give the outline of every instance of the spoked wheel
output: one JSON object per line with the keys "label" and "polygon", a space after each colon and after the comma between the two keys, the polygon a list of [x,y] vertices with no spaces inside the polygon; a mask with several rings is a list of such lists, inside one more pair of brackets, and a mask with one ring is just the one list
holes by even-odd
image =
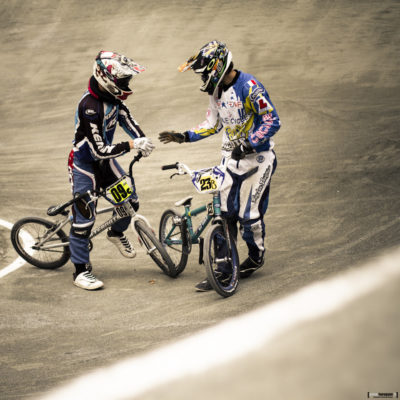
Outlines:
{"label": "spoked wheel", "polygon": [[56,269],[66,264],[70,256],[70,252],[68,243],[70,238],[61,230],[56,231],[57,225],[44,219],[33,217],[27,217],[16,222],[13,226],[11,232],[11,241],[16,252],[27,262],[39,268],[46,269]]}
{"label": "spoked wheel", "polygon": [[234,239],[230,235],[230,246],[228,246],[227,237],[221,224],[215,224],[210,227],[207,232],[204,243],[204,261],[208,279],[215,291],[223,297],[228,297],[233,295],[237,289],[239,276],[239,257]]}
{"label": "spoked wheel", "polygon": [[162,271],[169,276],[174,277],[177,275],[177,271],[173,262],[167,252],[156,237],[153,232],[145,222],[141,220],[137,220],[133,223],[135,224],[135,229],[137,232],[141,241],[146,248],[148,253],[153,260]]}
{"label": "spoked wheel", "polygon": [[164,248],[167,252],[174,264],[178,275],[185,269],[190,251],[185,227],[182,224],[181,218],[174,210],[168,209],[162,215],[160,220],[159,233],[160,241]]}

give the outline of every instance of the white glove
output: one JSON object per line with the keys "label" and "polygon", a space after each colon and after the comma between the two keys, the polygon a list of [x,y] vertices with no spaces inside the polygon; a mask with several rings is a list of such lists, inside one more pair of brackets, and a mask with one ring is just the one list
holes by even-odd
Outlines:
{"label": "white glove", "polygon": [[140,138],[138,138],[133,140],[134,144],[134,148],[140,150],[144,157],[145,157],[149,156],[155,147],[150,138],[144,137]]}

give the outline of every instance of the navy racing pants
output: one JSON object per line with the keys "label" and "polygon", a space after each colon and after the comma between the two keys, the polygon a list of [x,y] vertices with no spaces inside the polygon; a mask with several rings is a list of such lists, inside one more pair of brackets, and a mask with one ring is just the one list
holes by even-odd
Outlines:
{"label": "navy racing pants", "polygon": [[[125,173],[119,163],[114,159],[102,160],[100,169],[97,163],[87,163],[74,159],[74,152],[71,151],[68,161],[69,178],[73,195],[85,193],[89,190],[105,188],[115,182]],[[88,204],[90,199],[88,195],[80,205],[74,204],[72,209],[73,213],[73,221],[69,237],[70,243],[71,262],[75,264],[85,264],[89,262],[89,237],[96,218],[96,206],[95,202]],[[111,228],[116,232],[124,232],[129,226],[131,219],[129,216],[116,222]],[[137,211],[138,208],[138,201],[136,197],[131,203]]]}

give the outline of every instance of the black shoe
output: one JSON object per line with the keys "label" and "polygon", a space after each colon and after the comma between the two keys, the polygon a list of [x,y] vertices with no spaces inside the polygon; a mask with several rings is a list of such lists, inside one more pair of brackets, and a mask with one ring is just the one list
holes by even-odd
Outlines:
{"label": "black shoe", "polygon": [[254,262],[249,256],[244,262],[240,264],[240,278],[246,278],[248,277],[254,272],[258,269],[262,267],[264,263],[264,259],[259,263]]}
{"label": "black shoe", "polygon": [[209,291],[213,289],[208,279],[209,278],[205,278],[204,280],[200,282],[196,285],[195,284],[196,291],[203,292]]}
{"label": "black shoe", "polygon": [[[208,279],[209,278],[205,278],[204,280],[198,283],[195,287],[197,291],[202,292],[209,291],[213,289],[213,288]],[[219,282],[223,285],[228,284],[231,279],[232,275],[230,274],[224,273],[217,271],[216,270],[215,274]]]}

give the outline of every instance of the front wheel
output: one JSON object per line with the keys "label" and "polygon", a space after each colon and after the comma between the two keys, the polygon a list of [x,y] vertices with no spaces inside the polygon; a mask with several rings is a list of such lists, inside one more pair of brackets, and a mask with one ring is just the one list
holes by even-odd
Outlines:
{"label": "front wheel", "polygon": [[174,263],[177,271],[177,275],[181,273],[185,269],[190,251],[188,244],[187,230],[186,230],[181,217],[172,209],[168,209],[161,216],[159,228],[159,238],[161,243]]}
{"label": "front wheel", "polygon": [[169,276],[174,277],[177,275],[177,271],[173,262],[166,251],[147,224],[139,219],[134,222],[135,229],[138,235],[140,240],[147,250],[147,252],[153,260],[162,271]]}
{"label": "front wheel", "polygon": [[[223,297],[228,297],[233,295],[237,289],[239,276],[239,259],[235,241],[232,237],[225,232],[222,224],[214,224],[208,230],[204,242],[204,261],[208,279],[215,291]],[[228,241],[227,236],[229,236],[229,244]]]}
{"label": "front wheel", "polygon": [[27,262],[41,269],[56,269],[66,264],[70,256],[70,252],[68,243],[69,239],[62,229],[57,229],[57,224],[41,218],[31,217],[27,217],[16,222],[13,226],[11,232],[11,241],[16,252]]}

